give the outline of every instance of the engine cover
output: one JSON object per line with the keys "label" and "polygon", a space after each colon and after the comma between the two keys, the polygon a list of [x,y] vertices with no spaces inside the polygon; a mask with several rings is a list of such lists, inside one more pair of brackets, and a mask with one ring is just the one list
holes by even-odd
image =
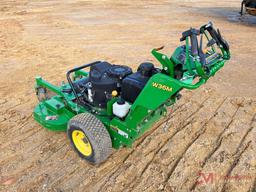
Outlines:
{"label": "engine cover", "polygon": [[105,108],[107,103],[112,97],[112,91],[115,90],[118,92],[122,91],[121,90],[121,85],[123,78],[132,73],[132,69],[126,66],[113,65],[107,62],[101,62],[91,67],[89,77],[89,81],[91,84],[90,88],[92,92],[92,102],[94,106],[98,107]]}
{"label": "engine cover", "polygon": [[141,64],[140,65],[136,73],[131,74],[124,78],[123,82],[122,83],[122,90],[121,97],[125,100],[132,103],[134,102],[144,87],[152,75],[153,75],[158,72],[157,70],[152,63],[146,62]]}

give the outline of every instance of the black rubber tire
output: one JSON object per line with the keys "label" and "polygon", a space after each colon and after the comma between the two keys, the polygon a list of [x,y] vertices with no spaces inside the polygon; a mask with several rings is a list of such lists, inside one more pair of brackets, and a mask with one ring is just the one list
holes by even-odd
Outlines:
{"label": "black rubber tire", "polygon": [[[112,144],[110,136],[107,130],[101,121],[94,116],[94,115],[87,113],[82,113],[75,116],[69,121],[67,131],[68,138],[70,139],[71,143],[71,145],[81,158],[82,158],[93,164],[99,164],[106,160],[108,158],[112,151]],[[90,143],[92,148],[92,154],[89,156],[85,156],[76,148],[72,139],[72,132],[75,130],[79,130],[84,132]]]}

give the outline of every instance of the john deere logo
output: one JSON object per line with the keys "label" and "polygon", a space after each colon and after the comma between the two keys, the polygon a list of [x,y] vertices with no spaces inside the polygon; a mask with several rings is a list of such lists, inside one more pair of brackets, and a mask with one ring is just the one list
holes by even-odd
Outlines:
{"label": "john deere logo", "polygon": [[164,90],[165,91],[172,92],[173,89],[171,87],[158,83],[153,82],[152,85],[153,87]]}

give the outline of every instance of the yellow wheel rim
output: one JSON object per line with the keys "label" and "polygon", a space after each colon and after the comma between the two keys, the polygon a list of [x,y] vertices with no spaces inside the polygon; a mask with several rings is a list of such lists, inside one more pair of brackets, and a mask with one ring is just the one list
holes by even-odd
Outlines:
{"label": "yellow wheel rim", "polygon": [[90,156],[92,153],[92,148],[90,143],[83,131],[78,130],[74,130],[72,133],[72,139],[75,146],[79,152],[85,156]]}

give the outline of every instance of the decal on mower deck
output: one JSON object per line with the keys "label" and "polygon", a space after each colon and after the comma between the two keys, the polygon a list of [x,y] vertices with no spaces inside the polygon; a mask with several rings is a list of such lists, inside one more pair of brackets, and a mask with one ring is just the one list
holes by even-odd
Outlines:
{"label": "decal on mower deck", "polygon": [[159,83],[153,82],[152,85],[153,87],[164,90],[165,91],[172,92],[173,89],[171,89],[173,88]]}
{"label": "decal on mower deck", "polygon": [[110,127],[114,130],[120,135],[125,136],[123,137],[128,138],[128,134],[121,130],[117,127],[116,126],[112,126]]}

